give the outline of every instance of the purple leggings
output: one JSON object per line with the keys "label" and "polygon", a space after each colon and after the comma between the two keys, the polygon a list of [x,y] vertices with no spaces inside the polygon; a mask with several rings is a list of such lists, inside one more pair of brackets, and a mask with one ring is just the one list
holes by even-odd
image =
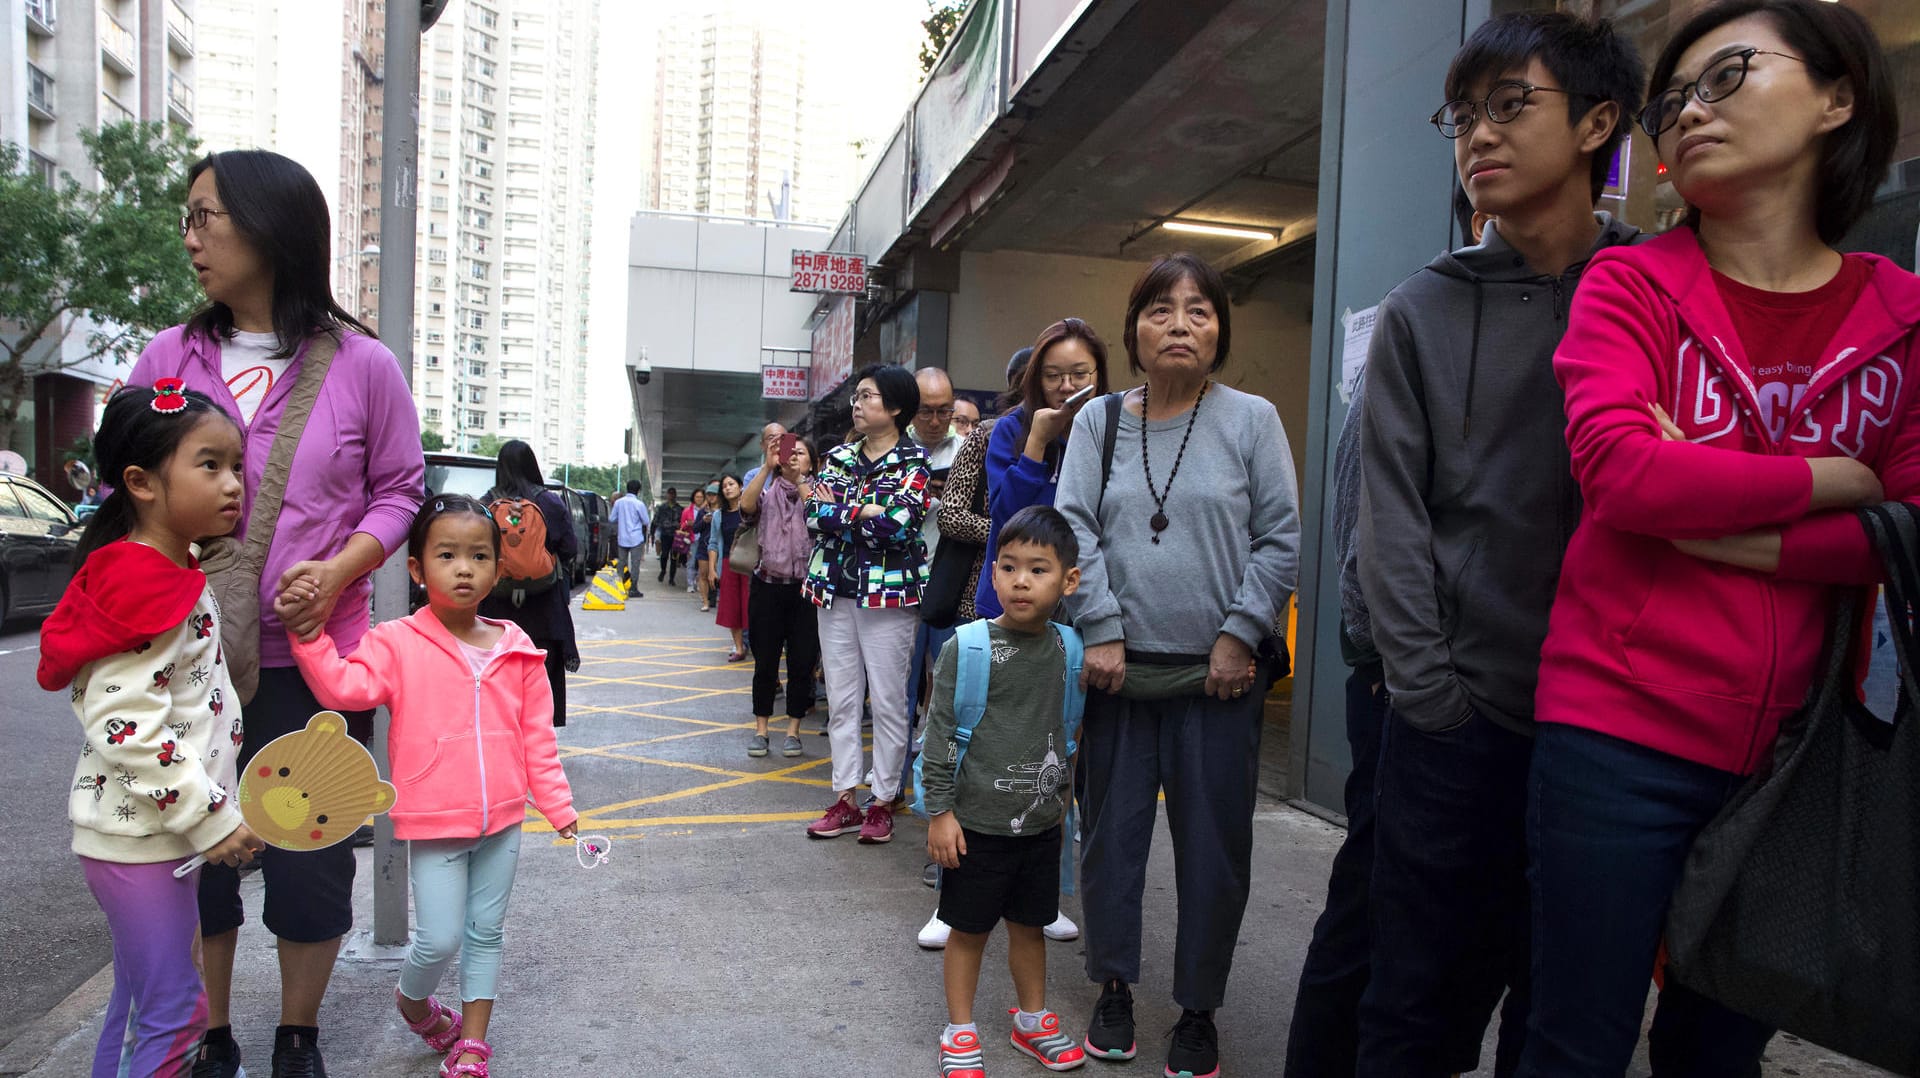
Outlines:
{"label": "purple leggings", "polygon": [[178,861],[143,864],[123,864],[79,858],[90,889],[106,915],[112,938],[114,987],[94,1059],[92,1078],[117,1078],[124,1075],[183,1077],[191,1070],[194,1053],[207,1027],[208,1003],[191,951],[198,929],[198,872],[177,880],[171,875]]}

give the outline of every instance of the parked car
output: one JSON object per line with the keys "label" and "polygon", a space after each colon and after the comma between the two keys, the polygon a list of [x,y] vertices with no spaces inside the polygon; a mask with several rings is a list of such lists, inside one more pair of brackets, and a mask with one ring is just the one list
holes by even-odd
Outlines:
{"label": "parked car", "polygon": [[591,538],[582,540],[583,549],[588,553],[587,566],[589,573],[596,572],[602,567],[612,562],[616,552],[614,526],[610,516],[610,506],[599,493],[579,488],[578,492],[586,504]]}
{"label": "parked car", "polygon": [[568,579],[575,585],[584,584],[593,569],[597,569],[597,565],[590,565],[591,554],[590,543],[592,521],[583,493],[558,482],[549,481],[546,485],[548,489],[559,495],[568,508],[575,533],[577,554],[568,564]]}
{"label": "parked car", "polygon": [[472,454],[431,452],[425,455],[425,485],[427,495],[450,493],[467,495],[483,500],[494,484],[496,472],[495,458]]}
{"label": "parked car", "polygon": [[0,620],[21,615],[49,613],[57,605],[73,572],[73,561],[83,527],[72,509],[38,483],[21,475],[0,474]]}

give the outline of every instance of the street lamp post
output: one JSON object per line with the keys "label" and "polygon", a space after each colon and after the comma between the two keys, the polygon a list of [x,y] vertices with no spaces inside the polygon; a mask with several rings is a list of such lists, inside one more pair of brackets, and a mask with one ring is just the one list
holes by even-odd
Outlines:
{"label": "street lamp post", "polygon": [[[383,340],[395,356],[410,391],[413,385],[413,314],[416,243],[420,38],[446,7],[447,0],[393,0],[386,5],[380,243],[363,248],[361,258],[378,260],[380,288],[377,325]],[[399,947],[408,940],[408,873],[406,844],[396,839],[389,815],[375,817],[373,940],[376,946]],[[408,586],[403,560],[394,556],[373,573],[373,620],[384,621],[408,615]],[[374,750],[383,775],[392,780],[388,748],[390,714],[384,707],[376,713]]]}

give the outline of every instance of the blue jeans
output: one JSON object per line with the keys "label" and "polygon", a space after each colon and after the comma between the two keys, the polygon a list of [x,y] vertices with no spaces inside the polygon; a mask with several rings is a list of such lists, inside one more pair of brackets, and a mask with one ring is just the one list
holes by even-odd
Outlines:
{"label": "blue jeans", "polygon": [[477,839],[415,840],[409,842],[409,873],[414,895],[415,927],[398,986],[408,999],[423,1000],[432,994],[456,952],[461,957],[461,997],[464,1002],[496,999],[505,917],[521,844],[521,828],[517,826]]}
{"label": "blue jeans", "polygon": [[1333,861],[1323,913],[1316,921],[1299,979],[1288,1042],[1284,1074],[1288,1078],[1355,1075],[1358,1043],[1357,1009],[1369,979],[1370,957],[1369,908],[1375,834],[1375,779],[1381,735],[1388,711],[1381,664],[1376,662],[1354,667],[1346,685],[1346,727],[1352,765],[1343,791],[1348,833]]}
{"label": "blue jeans", "polygon": [[912,770],[916,753],[914,743],[919,717],[918,702],[923,673],[931,670],[945,644],[954,637],[957,627],[939,629],[920,621],[917,626],[906,689],[908,724],[908,749],[899,788],[906,789],[912,785]]}
{"label": "blue jeans", "polygon": [[1376,783],[1375,847],[1371,881],[1371,970],[1358,1012],[1359,1075],[1440,1075],[1477,1070],[1484,1032],[1504,994],[1495,1075],[1510,1076],[1518,1065],[1528,1006],[1529,911],[1525,820],[1531,739],[1473,713],[1450,729],[1423,731],[1390,710],[1382,732]]}
{"label": "blue jeans", "polygon": [[[1668,908],[1693,840],[1743,782],[1742,777],[1588,730],[1560,724],[1541,724],[1536,738],[1529,784],[1528,827],[1533,903],[1533,1001],[1520,1075],[1530,1078],[1621,1078],[1638,1042],[1644,1007]],[[1772,1029],[1671,983],[1661,994],[1648,1045],[1654,1078],[1753,1078]]]}

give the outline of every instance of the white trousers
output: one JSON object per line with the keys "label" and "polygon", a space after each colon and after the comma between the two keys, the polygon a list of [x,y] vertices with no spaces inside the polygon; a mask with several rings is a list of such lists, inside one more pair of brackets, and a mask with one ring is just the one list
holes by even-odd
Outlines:
{"label": "white trousers", "polygon": [[840,792],[858,787],[863,779],[862,721],[863,699],[869,703],[872,711],[874,794],[882,804],[897,799],[909,738],[908,712],[902,688],[908,673],[919,618],[916,608],[861,608],[840,597],[832,607],[817,612],[822,664],[828,701],[833,788]]}

